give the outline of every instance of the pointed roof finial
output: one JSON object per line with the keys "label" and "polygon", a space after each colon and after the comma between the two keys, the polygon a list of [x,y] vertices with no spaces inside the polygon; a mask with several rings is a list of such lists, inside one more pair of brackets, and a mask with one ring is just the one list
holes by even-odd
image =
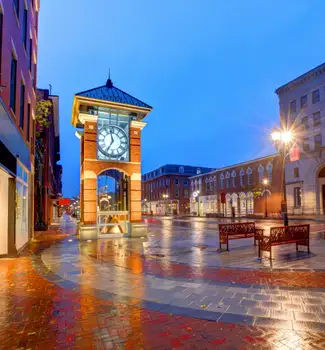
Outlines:
{"label": "pointed roof finial", "polygon": [[106,83],[106,86],[110,88],[113,87],[113,84],[111,80],[110,67],[109,69],[109,75],[108,79]]}

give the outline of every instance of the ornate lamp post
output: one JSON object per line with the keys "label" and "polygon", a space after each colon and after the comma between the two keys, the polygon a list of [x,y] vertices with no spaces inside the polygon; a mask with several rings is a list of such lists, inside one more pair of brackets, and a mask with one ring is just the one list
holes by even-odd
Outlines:
{"label": "ornate lamp post", "polygon": [[289,130],[274,130],[271,135],[271,136],[276,148],[280,153],[282,161],[282,191],[282,195],[281,210],[283,214],[284,226],[288,226],[287,200],[286,193],[285,169],[285,162],[286,158],[289,153],[294,137],[293,133]]}

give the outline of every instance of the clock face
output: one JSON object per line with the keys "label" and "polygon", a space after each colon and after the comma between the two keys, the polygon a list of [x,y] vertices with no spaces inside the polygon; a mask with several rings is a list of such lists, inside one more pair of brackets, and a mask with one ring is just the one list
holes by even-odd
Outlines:
{"label": "clock face", "polygon": [[118,126],[110,125],[111,126],[106,126],[98,130],[98,148],[101,153],[110,159],[119,159],[123,160],[123,155],[127,153],[128,149],[128,138],[124,130]]}

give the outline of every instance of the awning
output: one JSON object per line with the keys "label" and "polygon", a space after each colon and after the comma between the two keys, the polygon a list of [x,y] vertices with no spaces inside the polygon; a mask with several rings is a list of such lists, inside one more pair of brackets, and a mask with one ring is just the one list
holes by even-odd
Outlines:
{"label": "awning", "polygon": [[[14,122],[11,118],[4,103],[0,97],[0,140],[9,151],[14,157],[19,159],[22,164],[30,171],[31,170],[30,153],[28,148],[18,130]],[[6,163],[6,155],[1,152],[0,157],[0,163]],[[5,166],[7,164],[2,164]]]}

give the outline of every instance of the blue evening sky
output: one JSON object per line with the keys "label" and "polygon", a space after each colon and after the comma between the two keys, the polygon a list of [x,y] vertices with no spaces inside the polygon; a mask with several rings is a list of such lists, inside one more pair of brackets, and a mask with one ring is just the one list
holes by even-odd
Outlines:
{"label": "blue evening sky", "polygon": [[220,167],[266,155],[274,151],[269,138],[270,131],[278,122],[278,104],[274,89],[325,61],[324,56],[325,41],[324,28],[325,0],[196,0],[54,0],[42,0],[41,5],[39,33],[38,86],[46,89],[52,83],[53,93],[60,96],[61,159],[63,166],[63,190],[65,197],[79,194],[79,142],[70,123],[72,105],[74,93],[102,85],[106,82],[109,67],[114,85],[155,107],[147,119],[148,124],[143,133],[142,153],[144,173],[167,163],[174,163],[215,167]]}

